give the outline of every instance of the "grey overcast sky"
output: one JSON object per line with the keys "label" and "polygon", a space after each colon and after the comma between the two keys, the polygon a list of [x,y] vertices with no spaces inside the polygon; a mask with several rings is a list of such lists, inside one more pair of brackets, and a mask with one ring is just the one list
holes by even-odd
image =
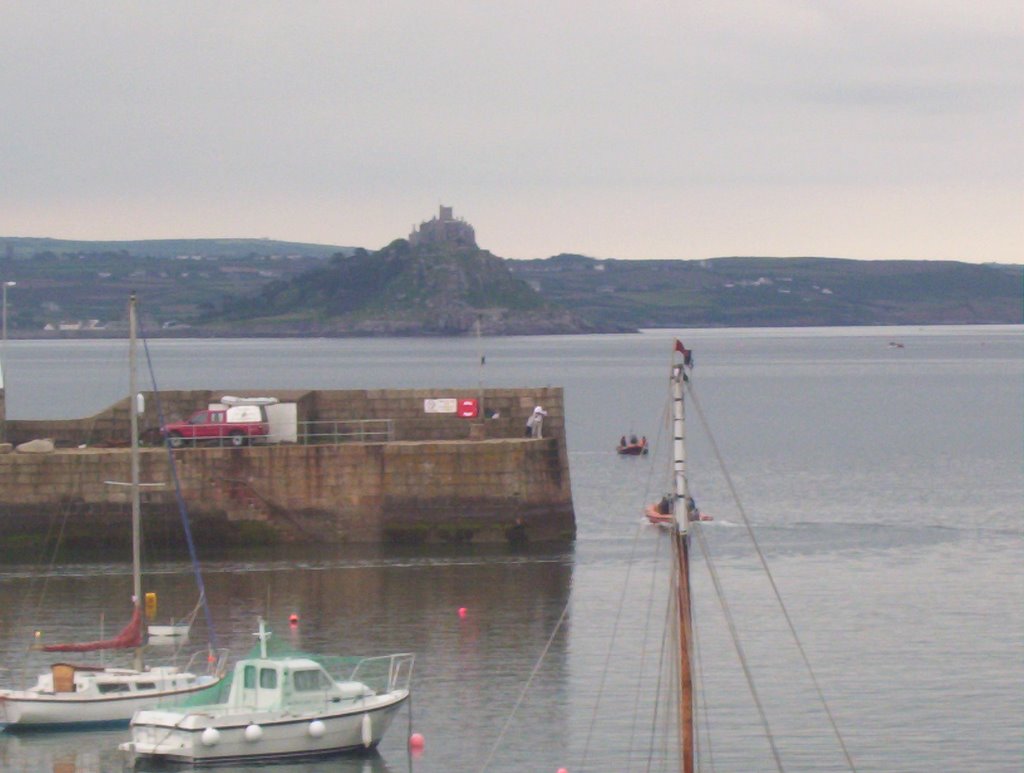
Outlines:
{"label": "grey overcast sky", "polygon": [[379,248],[449,205],[476,228],[479,245],[505,258],[535,258],[571,251],[601,258],[700,258],[729,255],[820,256],[1024,262],[1024,4],[1019,0],[813,0],[610,2],[601,0],[356,2],[0,0],[0,235],[95,239],[259,237]]}

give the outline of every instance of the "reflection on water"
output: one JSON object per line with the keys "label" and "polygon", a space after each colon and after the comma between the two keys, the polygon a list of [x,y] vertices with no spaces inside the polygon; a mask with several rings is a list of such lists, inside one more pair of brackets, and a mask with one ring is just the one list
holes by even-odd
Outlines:
{"label": "reflection on water", "polygon": [[[108,773],[133,770],[143,773],[168,770],[168,766],[140,760],[134,768],[130,768],[117,748],[119,744],[129,739],[129,730],[114,730],[0,733],[0,769],[6,773]],[[233,773],[246,773],[250,771],[269,773],[392,773],[408,768],[403,759],[399,767],[389,765],[377,751],[362,754],[347,754],[307,761],[219,766],[215,769]]]}
{"label": "reflection on water", "polygon": [[[300,562],[286,552],[258,561],[249,553],[208,561],[204,573],[219,645],[239,656],[250,650],[258,616],[268,617],[275,636],[296,649],[331,655],[366,656],[411,650],[416,656],[413,700],[395,721],[381,748],[384,756],[361,761],[369,770],[387,770],[383,759],[403,761],[411,722],[428,737],[428,758],[443,755],[444,737],[461,732],[456,717],[473,717],[478,732],[465,739],[469,759],[485,755],[541,648],[569,601],[572,583],[572,551],[517,553],[487,549],[414,554],[406,550],[387,559],[376,550],[348,552],[350,558],[308,556]],[[23,649],[37,627],[49,641],[93,629],[100,614],[130,590],[128,574],[78,560],[73,574],[32,578],[19,571],[0,575],[0,624],[6,633],[0,653],[5,662],[20,664],[10,680],[23,686],[48,665],[52,656]],[[568,625],[552,644],[538,676],[545,699],[530,716],[530,733],[538,742],[555,746],[568,731],[565,721]],[[8,739],[8,770],[21,763],[31,770],[42,759],[23,744],[34,743],[56,761],[75,762],[76,770],[107,769],[112,749],[126,733],[83,734],[89,744],[81,745],[65,736]],[[157,591],[161,612],[177,613],[196,602],[189,566],[180,563],[146,579],[146,591]],[[179,666],[208,634],[201,617],[191,631],[192,644],[177,656]],[[156,665],[169,655],[164,648],[150,648],[146,657]],[[280,769],[310,772],[327,763],[305,762]],[[106,663],[127,665],[128,654],[107,653]],[[45,584],[45,607],[36,609],[29,600],[37,600]],[[294,613],[299,623],[288,623]]]}
{"label": "reflection on water", "polygon": [[0,769],[14,773],[105,773],[121,769],[121,759],[116,750],[118,744],[127,739],[127,730],[104,730],[89,731],[0,733]]}

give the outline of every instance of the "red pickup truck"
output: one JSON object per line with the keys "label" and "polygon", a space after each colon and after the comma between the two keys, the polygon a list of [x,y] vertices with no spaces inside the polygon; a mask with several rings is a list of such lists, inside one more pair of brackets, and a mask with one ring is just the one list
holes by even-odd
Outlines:
{"label": "red pickup truck", "polygon": [[187,421],[169,423],[162,428],[162,432],[172,447],[180,447],[187,441],[219,440],[226,441],[234,446],[241,446],[268,435],[269,429],[265,409],[259,405],[240,405],[223,408],[214,408],[197,411]]}

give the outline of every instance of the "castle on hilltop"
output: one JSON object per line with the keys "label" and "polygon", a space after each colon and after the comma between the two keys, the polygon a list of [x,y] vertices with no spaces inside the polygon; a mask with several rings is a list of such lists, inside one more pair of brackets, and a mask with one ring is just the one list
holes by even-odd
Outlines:
{"label": "castle on hilltop", "polygon": [[440,205],[439,215],[428,221],[422,222],[418,227],[414,226],[408,240],[414,246],[429,244],[452,243],[462,246],[476,248],[475,233],[473,227],[461,218],[457,219],[453,216],[453,207]]}

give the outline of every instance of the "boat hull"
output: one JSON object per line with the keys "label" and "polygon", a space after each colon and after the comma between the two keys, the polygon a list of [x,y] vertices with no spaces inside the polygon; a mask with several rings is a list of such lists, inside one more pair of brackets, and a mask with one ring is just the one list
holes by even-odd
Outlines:
{"label": "boat hull", "polygon": [[647,455],[648,451],[648,448],[646,444],[631,444],[624,446],[618,446],[616,450],[619,455],[628,456],[634,456]]}
{"label": "boat hull", "polygon": [[327,711],[322,706],[304,711],[262,711],[218,713],[199,709],[186,713],[170,711],[144,711],[132,720],[132,740],[120,746],[131,764],[141,760],[157,760],[203,765],[224,764],[243,761],[265,761],[325,756],[371,749],[378,745],[400,707],[409,697],[406,689],[353,702],[350,706]]}
{"label": "boat hull", "polygon": [[38,693],[28,690],[18,691],[0,690],[0,728],[8,731],[76,729],[90,727],[128,725],[133,715],[138,711],[152,708],[162,702],[177,701],[213,686],[217,680],[211,679],[195,683],[189,688],[139,691],[128,694],[102,696],[71,693]]}
{"label": "boat hull", "polygon": [[190,630],[190,625],[148,625],[148,636],[151,638],[155,637],[166,638],[187,638]]}
{"label": "boat hull", "polygon": [[649,522],[655,524],[662,524],[666,525],[670,524],[674,521],[674,517],[671,513],[665,514],[661,513],[655,505],[648,505],[644,511],[645,515]]}

